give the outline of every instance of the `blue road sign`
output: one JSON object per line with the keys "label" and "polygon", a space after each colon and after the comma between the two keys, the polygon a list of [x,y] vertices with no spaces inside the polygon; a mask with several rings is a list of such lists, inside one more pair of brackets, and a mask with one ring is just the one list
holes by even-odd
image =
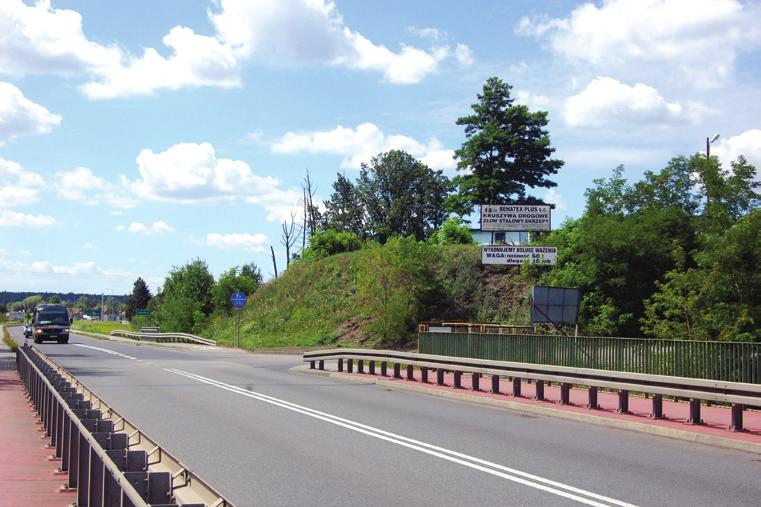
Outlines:
{"label": "blue road sign", "polygon": [[247,301],[247,297],[245,293],[240,291],[235,291],[231,296],[231,302],[233,306],[237,308],[241,308],[245,306]]}

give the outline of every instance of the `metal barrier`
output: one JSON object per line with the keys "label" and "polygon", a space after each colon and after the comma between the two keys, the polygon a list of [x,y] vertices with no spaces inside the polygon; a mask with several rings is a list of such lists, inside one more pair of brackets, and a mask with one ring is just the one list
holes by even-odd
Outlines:
{"label": "metal barrier", "polygon": [[196,343],[213,346],[216,346],[216,342],[217,341],[185,333],[165,333],[151,332],[147,333],[139,332],[134,332],[122,330],[115,330],[110,332],[110,335],[119,336],[145,341],[153,341],[161,343],[166,342],[175,342]]}
{"label": "metal barrier", "polygon": [[93,507],[110,506],[135,507],[159,506],[164,507],[231,507],[229,503],[199,478],[81,385],[70,374],[32,347],[25,345],[18,349],[16,357],[17,369],[33,406],[42,421],[45,436],[50,438],[55,457],[61,460],[60,472],[69,472],[65,487],[78,490],[76,505]]}
{"label": "metal barrier", "polygon": [[522,379],[536,381],[536,399],[544,400],[544,383],[549,382],[560,384],[561,404],[570,404],[570,388],[575,384],[588,387],[588,408],[598,408],[597,395],[600,388],[618,391],[618,411],[624,413],[628,412],[629,391],[652,394],[652,418],[663,418],[662,396],[669,396],[690,399],[690,423],[701,424],[700,401],[711,401],[731,404],[731,428],[739,432],[743,427],[743,410],[747,407],[761,407],[761,385],[609,371],[592,369],[463,358],[390,351],[355,349],[334,349],[330,350],[305,352],[303,359],[313,370],[316,366],[322,370],[326,360],[337,360],[339,372],[344,371],[344,360],[348,372],[353,373],[353,362],[357,361],[358,373],[364,373],[364,362],[368,362],[369,373],[374,375],[376,363],[380,361],[381,375],[386,376],[389,363],[393,364],[394,378],[401,378],[402,365],[406,365],[406,378],[414,381],[414,367],[420,368],[422,381],[427,382],[429,370],[436,370],[436,384],[444,385],[444,372],[454,372],[455,387],[459,387],[462,373],[473,373],[473,387],[478,388],[481,375],[491,375],[491,389],[495,394],[500,392],[499,379],[506,376],[512,379],[513,394],[520,396]]}
{"label": "metal barrier", "polygon": [[573,367],[589,368],[625,372],[717,380],[761,384],[761,343],[692,341],[597,337],[581,337],[550,335],[525,335],[446,333],[419,333],[419,353]]}
{"label": "metal barrier", "polygon": [[537,327],[529,325],[506,325],[452,321],[438,321],[434,322],[425,322],[418,325],[418,332],[422,333],[435,332],[436,329],[445,329],[448,331],[439,331],[437,332],[458,333],[503,334],[535,334]]}

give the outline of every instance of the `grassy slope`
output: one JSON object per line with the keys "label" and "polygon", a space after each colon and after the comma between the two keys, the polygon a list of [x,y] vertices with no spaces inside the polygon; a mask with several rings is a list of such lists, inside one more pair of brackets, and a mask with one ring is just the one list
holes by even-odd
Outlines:
{"label": "grassy slope", "polygon": [[[346,322],[356,318],[361,309],[354,299],[356,260],[363,252],[336,255],[314,262],[300,262],[293,265],[276,281],[268,282],[252,295],[241,316],[241,347],[248,348],[325,345],[335,343],[338,337],[337,329]],[[236,336],[236,317],[218,316],[213,321],[204,335],[214,339],[223,344],[235,345]]]}
{"label": "grassy slope", "polygon": [[106,321],[102,322],[98,321],[93,321],[77,320],[72,325],[72,329],[95,333],[108,334],[114,330],[130,330],[130,326],[114,321]]}

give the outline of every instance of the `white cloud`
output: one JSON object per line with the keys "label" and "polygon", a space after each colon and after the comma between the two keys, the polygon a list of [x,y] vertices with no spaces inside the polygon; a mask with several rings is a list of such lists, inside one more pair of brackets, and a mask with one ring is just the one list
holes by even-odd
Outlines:
{"label": "white cloud", "polygon": [[125,191],[123,184],[113,184],[95,175],[89,168],[79,167],[69,171],[56,173],[57,181],[56,189],[61,196],[68,200],[80,202],[86,205],[93,205],[106,204],[118,208],[130,208],[137,205],[137,201]]}
{"label": "white cloud", "polygon": [[612,123],[634,123],[655,125],[667,123],[689,121],[695,124],[708,109],[700,103],[689,102],[685,104],[666,101],[655,88],[640,83],[630,86],[609,77],[598,77],[592,81],[578,94],[567,98],[564,114],[566,124],[573,127],[582,126],[600,127]]}
{"label": "white cloud", "polygon": [[555,209],[553,211],[557,213],[565,213],[568,209],[567,205],[562,195],[558,192],[556,188],[550,188],[545,190],[545,192],[542,198],[546,203],[555,205]]}
{"label": "white cloud", "polygon": [[434,169],[441,170],[455,170],[454,150],[447,149],[435,138],[430,138],[426,145],[406,135],[385,135],[375,124],[367,122],[359,125],[355,128],[348,128],[340,125],[332,130],[300,133],[289,132],[272,144],[272,152],[286,154],[303,152],[335,154],[345,156],[340,167],[350,169],[357,169],[364,163],[369,162],[372,156],[394,149],[405,150]]}
{"label": "white cloud", "polygon": [[46,108],[27,99],[19,89],[10,83],[0,81],[0,145],[22,136],[48,133],[61,122],[61,116],[51,113]]}
{"label": "white cloud", "polygon": [[241,85],[238,70],[238,63],[230,47],[221,43],[217,38],[197,34],[190,28],[175,25],[163,39],[164,45],[171,49],[171,56],[165,57],[153,48],[147,48],[141,58],[125,57],[127,63],[112,67],[106,72],[101,73],[101,77],[84,85],[82,89],[85,95],[92,99],[103,99],[133,95],[147,95],[161,89],[175,90],[186,86],[214,86],[224,88],[233,88]]}
{"label": "white cloud", "polygon": [[692,78],[691,83],[698,86],[714,85],[724,80],[732,71],[737,53],[749,45],[758,41],[759,32],[757,21],[758,9],[752,5],[744,5],[736,0],[607,0],[599,7],[590,1],[576,8],[565,18],[523,18],[515,29],[519,33],[547,39],[552,50],[571,61],[585,62],[608,71],[619,68],[632,68],[635,73],[650,70],[655,63],[665,70]]}
{"label": "white cloud", "polygon": [[245,233],[232,233],[228,234],[214,233],[208,233],[206,240],[206,245],[232,250],[244,250],[252,252],[262,252],[266,251],[265,246],[269,244],[269,239],[265,234],[259,233],[255,234]]}
{"label": "white cloud", "polygon": [[421,38],[430,39],[436,41],[444,39],[447,37],[447,33],[444,31],[437,28],[429,27],[423,27],[409,26],[408,29],[409,32],[416,35]]}
{"label": "white cloud", "polygon": [[93,244],[89,242],[85,242],[82,246],[82,249],[89,250],[94,249],[94,245]]}
{"label": "white cloud", "polygon": [[525,90],[518,90],[515,94],[515,99],[517,103],[525,105],[532,111],[541,110],[547,110],[551,103],[551,99],[546,96],[538,94],[533,94]]}
{"label": "white cloud", "polygon": [[67,265],[55,265],[47,261],[34,261],[29,266],[29,271],[36,273],[44,273],[61,274],[73,276],[78,276],[96,273],[96,265],[94,261],[77,262]]}
{"label": "white cloud", "polygon": [[750,129],[736,136],[724,139],[722,138],[712,146],[711,151],[712,155],[718,156],[721,161],[724,168],[729,168],[731,162],[736,160],[741,155],[745,156],[749,163],[753,164],[756,168],[758,172],[757,176],[761,174],[761,129]]}
{"label": "white cloud", "polygon": [[472,51],[466,44],[458,43],[455,49],[455,56],[458,62],[463,65],[470,65],[474,63],[475,59],[473,55]]}
{"label": "white cloud", "polygon": [[24,170],[18,163],[0,158],[0,207],[10,208],[22,205],[33,203],[37,201],[40,191],[46,187],[45,181],[39,174],[29,171]]}
{"label": "white cloud", "polygon": [[0,211],[0,227],[31,227],[35,228],[52,226],[57,223],[53,217],[46,215],[34,215],[8,210]]}
{"label": "white cloud", "polygon": [[131,222],[128,226],[118,225],[116,228],[117,231],[126,231],[134,234],[147,235],[156,235],[176,232],[174,228],[173,228],[163,221],[156,221],[152,224],[148,225],[138,222]]}
{"label": "white cloud", "polygon": [[233,48],[234,54],[242,58],[249,57],[280,65],[292,63],[299,64],[303,63],[336,65],[354,69],[376,71],[382,73],[387,81],[398,84],[416,83],[438,69],[438,64],[452,53],[448,47],[435,47],[428,51],[404,45],[396,52],[373,42],[345,25],[342,17],[332,0],[219,0],[219,12],[210,12],[210,19],[216,28],[219,39]]}

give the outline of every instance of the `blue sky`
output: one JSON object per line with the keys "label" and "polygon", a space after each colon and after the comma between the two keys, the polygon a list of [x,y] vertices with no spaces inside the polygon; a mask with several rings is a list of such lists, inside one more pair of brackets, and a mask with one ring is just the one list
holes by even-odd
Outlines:
{"label": "blue sky", "polygon": [[550,194],[541,188],[534,194],[556,204],[555,225],[582,212],[584,189],[622,163],[633,180],[646,169],[660,170],[672,156],[703,151],[706,135],[722,134],[711,148],[726,164],[740,153],[761,166],[761,4],[726,0],[612,0],[605,2],[462,1],[192,0],[0,2],[0,144],[0,290],[70,291],[127,293],[140,275],[155,292],[170,268],[200,256],[215,273],[253,260],[270,277],[269,247],[274,245],[281,270],[285,263],[279,224],[297,206],[306,169],[317,184],[317,198],[327,198],[338,171],[356,177],[359,165],[381,151],[399,147],[451,176],[455,174],[452,154],[465,138],[455,119],[466,114],[486,78],[497,75],[512,85],[515,98],[533,109],[549,110],[549,129],[557,157],[566,161]]}

